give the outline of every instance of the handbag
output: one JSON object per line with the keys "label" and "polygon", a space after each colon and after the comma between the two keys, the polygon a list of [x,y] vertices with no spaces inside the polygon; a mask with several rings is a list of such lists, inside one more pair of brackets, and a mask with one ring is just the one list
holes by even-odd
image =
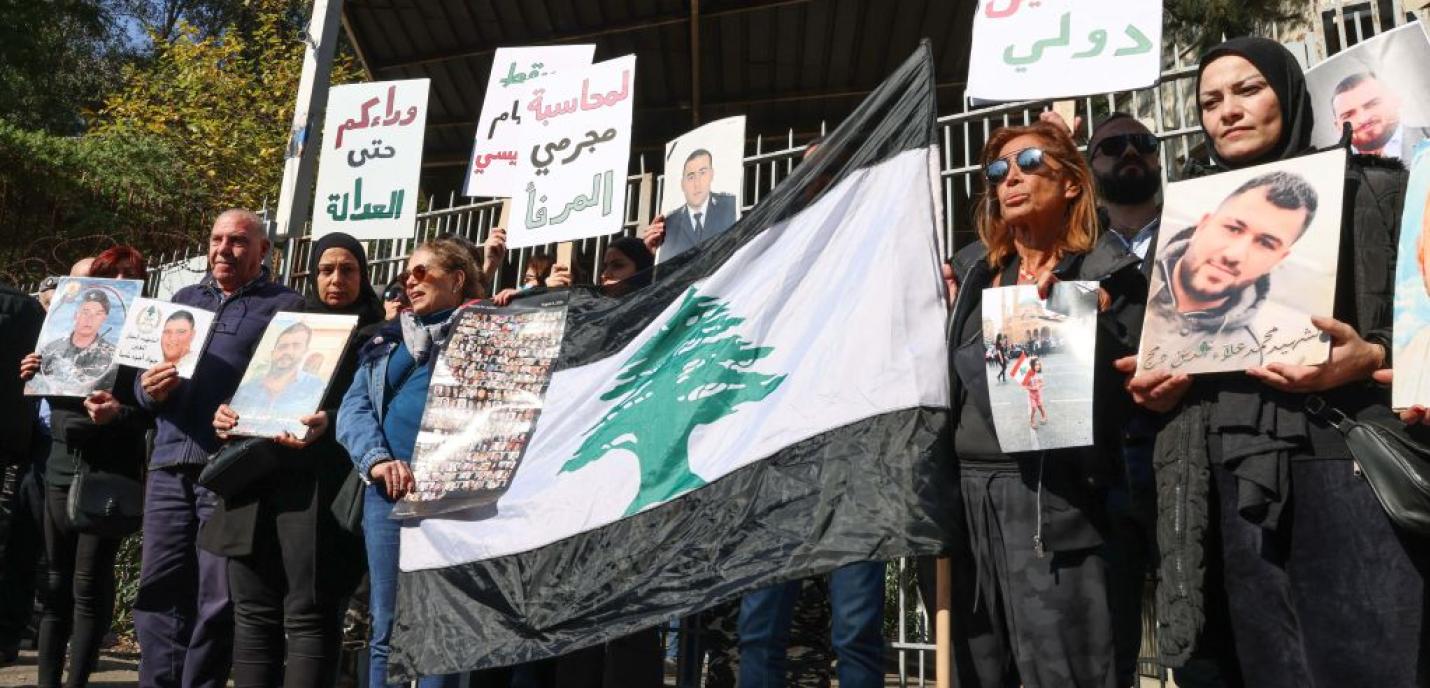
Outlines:
{"label": "handbag", "polygon": [[1355,473],[1365,478],[1392,522],[1406,531],[1422,535],[1430,535],[1430,448],[1411,436],[1403,424],[1387,409],[1379,407],[1390,422],[1384,422],[1378,419],[1354,419],[1324,401],[1321,397],[1313,395],[1306,399],[1306,413],[1322,418],[1343,435],[1355,462]]}
{"label": "handbag", "polygon": [[226,499],[232,497],[279,467],[280,459],[275,445],[268,438],[242,437],[230,441],[211,456],[198,478],[199,485]]}
{"label": "handbag", "polygon": [[76,473],[70,488],[66,504],[66,513],[74,529],[79,532],[109,538],[122,538],[140,530],[143,514],[144,488],[139,480],[113,472],[96,470],[76,460]]}

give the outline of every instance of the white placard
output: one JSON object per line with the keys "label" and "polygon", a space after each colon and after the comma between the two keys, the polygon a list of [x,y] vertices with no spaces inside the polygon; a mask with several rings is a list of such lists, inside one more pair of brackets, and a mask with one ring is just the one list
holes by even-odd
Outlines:
{"label": "white placard", "polygon": [[625,217],[627,173],[630,153],[636,57],[629,55],[555,77],[532,88],[523,100],[518,152],[518,187],[513,189],[511,221],[506,239],[509,249],[582,239],[620,231]]}
{"label": "white placard", "polygon": [[407,238],[414,236],[430,79],[416,79],[337,86],[331,88],[321,144],[322,153],[315,197],[312,232],[315,239],[331,232],[345,232],[358,239]]}
{"label": "white placard", "polygon": [[214,312],[155,299],[137,298],[131,306],[117,345],[115,359],[117,363],[145,370],[164,362],[173,363],[180,378],[191,378],[206,341],[214,318]]}
{"label": "white placard", "polygon": [[1161,64],[1162,6],[1160,0],[981,0],[975,14],[967,93],[970,98],[989,101],[1014,101],[1072,97],[1148,87],[1158,82]]}
{"label": "white placard", "polygon": [[565,72],[589,66],[594,54],[595,44],[567,46],[543,46],[500,48],[496,50],[475,135],[463,193],[468,196],[507,197],[516,186],[517,166],[518,127],[524,118],[532,116],[520,107],[530,90]]}

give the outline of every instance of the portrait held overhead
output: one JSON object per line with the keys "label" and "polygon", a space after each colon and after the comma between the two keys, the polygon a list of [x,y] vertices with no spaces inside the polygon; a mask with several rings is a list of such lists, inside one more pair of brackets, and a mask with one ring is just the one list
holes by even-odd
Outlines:
{"label": "portrait held overhead", "polygon": [[1312,323],[1312,315],[1330,315],[1336,284],[1346,155],[1339,150],[1168,185],[1149,288],[1148,303],[1139,357],[1139,369],[1197,373],[1243,370],[1275,363],[1314,365],[1326,361],[1330,342]]}
{"label": "portrait held overhead", "polygon": [[664,262],[725,231],[734,224],[741,214],[741,201],[744,183],[743,152],[745,137],[745,118],[741,116],[723,119],[703,126],[667,143],[665,160],[667,173],[661,203],[664,226],[656,262]]}
{"label": "portrait held overhead", "polygon": [[1345,130],[1349,127],[1351,152],[1399,159],[1409,167],[1412,151],[1430,135],[1430,83],[1421,67],[1430,63],[1430,36],[1418,22],[1369,38],[1306,71],[1307,86],[1312,95],[1317,121],[1313,142],[1320,147],[1334,146],[1341,141]]}
{"label": "portrait held overhead", "polygon": [[113,388],[119,363],[116,359],[117,345],[126,319],[143,286],[138,280],[64,277],[59,279],[40,335],[38,353],[42,360],[39,370],[25,385],[25,395],[84,397],[97,390],[109,390]]}

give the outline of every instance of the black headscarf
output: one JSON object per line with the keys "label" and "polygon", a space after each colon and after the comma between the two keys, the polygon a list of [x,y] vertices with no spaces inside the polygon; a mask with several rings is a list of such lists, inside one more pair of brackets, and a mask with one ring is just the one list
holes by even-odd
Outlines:
{"label": "black headscarf", "polygon": [[650,268],[654,265],[654,256],[640,239],[633,237],[621,237],[609,243],[606,250],[615,249],[619,251],[633,262],[637,270],[636,274],[625,281],[631,289],[642,288],[649,285],[651,278]]}
{"label": "black headscarf", "polygon": [[[370,324],[382,321],[384,317],[384,309],[381,301],[367,280],[367,259],[361,244],[353,237],[345,233],[331,233],[323,236],[314,243],[308,267],[309,294],[307,298],[307,309],[311,312],[321,312],[359,316],[358,331]],[[331,307],[321,300],[317,284],[318,266],[321,257],[329,248],[340,248],[349,252],[357,262],[361,277],[358,297],[353,303],[343,307]]]}
{"label": "black headscarf", "polygon": [[1201,57],[1197,80],[1197,91],[1199,95],[1202,74],[1212,61],[1225,55],[1236,55],[1249,61],[1263,76],[1278,99],[1281,111],[1282,125],[1281,137],[1273,149],[1255,160],[1238,163],[1230,163],[1219,156],[1210,135],[1205,135],[1209,153],[1217,166],[1227,169],[1235,169],[1293,157],[1309,152],[1314,126],[1313,103],[1300,65],[1288,48],[1273,40],[1259,37],[1241,37],[1226,41],[1213,48]]}

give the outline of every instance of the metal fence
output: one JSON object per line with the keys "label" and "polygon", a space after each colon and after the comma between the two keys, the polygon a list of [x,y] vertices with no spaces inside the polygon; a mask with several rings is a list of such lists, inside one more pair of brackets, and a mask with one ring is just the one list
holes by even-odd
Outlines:
{"label": "metal fence", "polygon": [[[1112,111],[1138,115],[1162,142],[1160,153],[1164,180],[1176,180],[1187,161],[1204,153],[1195,91],[1196,52],[1173,44],[1164,51],[1165,69],[1159,84],[1147,89],[1077,98],[1076,111],[1082,119],[1080,133],[1085,140],[1096,121]],[[1026,102],[975,108],[965,101],[958,112],[938,118],[941,147],[942,233],[947,253],[975,239],[971,223],[973,205],[980,190],[977,159],[984,143],[999,126],[1032,123],[1047,107],[1047,102]],[[1267,35],[1284,42],[1305,59],[1308,66],[1376,34],[1415,19],[1399,0],[1314,0],[1299,23],[1267,27]],[[502,208],[500,200],[462,201],[454,193],[445,199],[427,197],[412,239],[366,241],[371,282],[380,286],[398,275],[416,244],[449,232],[481,245],[499,221]],[[889,567],[894,632],[887,640],[895,655],[900,686],[931,684],[934,676],[930,628],[913,584],[913,562],[900,560]],[[781,137],[756,137],[753,153],[744,160],[744,198],[747,208],[756,204],[792,171],[803,152],[792,130]],[[638,163],[641,172],[627,178],[625,222],[621,234],[576,242],[575,258],[593,275],[598,273],[604,247],[616,236],[637,234],[653,217],[663,176],[646,172],[643,156]],[[289,240],[274,253],[275,273],[287,284],[305,292],[312,241],[306,236]],[[532,254],[556,251],[554,246],[510,251],[489,285],[493,290],[514,285]],[[193,270],[182,263],[203,251],[198,249],[155,260],[146,294],[155,294],[163,281]],[[1153,658],[1155,619],[1144,613],[1144,658],[1140,664],[1143,676],[1165,682],[1166,673]]]}

